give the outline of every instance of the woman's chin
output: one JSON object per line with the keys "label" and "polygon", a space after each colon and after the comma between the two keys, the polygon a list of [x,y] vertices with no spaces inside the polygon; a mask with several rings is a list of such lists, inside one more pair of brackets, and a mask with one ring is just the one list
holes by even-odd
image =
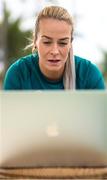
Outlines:
{"label": "woman's chin", "polygon": [[64,65],[56,63],[57,64],[51,64],[47,65],[47,70],[54,72],[63,71],[64,67]]}

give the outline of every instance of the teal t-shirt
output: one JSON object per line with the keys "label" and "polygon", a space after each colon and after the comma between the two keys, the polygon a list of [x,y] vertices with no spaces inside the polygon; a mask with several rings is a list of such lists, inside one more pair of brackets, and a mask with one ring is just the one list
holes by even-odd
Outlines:
{"label": "teal t-shirt", "polygon": [[[57,90],[64,89],[63,80],[63,78],[57,81],[51,81],[46,78],[42,73],[40,70],[38,62],[39,58],[38,59],[38,54],[34,53],[36,54],[31,54],[27,56],[23,57],[18,60],[13,64],[10,67],[7,71],[5,76],[3,89],[8,90],[50,90],[55,89]],[[77,56],[74,57],[75,61],[76,81],[76,89],[103,89],[105,88],[103,76],[102,75],[98,68],[94,64],[87,60]]]}

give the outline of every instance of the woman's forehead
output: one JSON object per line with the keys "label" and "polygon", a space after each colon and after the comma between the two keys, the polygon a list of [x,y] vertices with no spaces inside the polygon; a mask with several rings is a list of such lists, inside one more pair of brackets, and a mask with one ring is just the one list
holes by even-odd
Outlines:
{"label": "woman's forehead", "polygon": [[39,25],[39,33],[43,35],[52,35],[56,34],[66,36],[66,34],[71,35],[72,29],[71,25],[66,22],[67,21],[62,20],[58,20],[50,18],[46,18],[48,19],[44,19],[40,20]]}

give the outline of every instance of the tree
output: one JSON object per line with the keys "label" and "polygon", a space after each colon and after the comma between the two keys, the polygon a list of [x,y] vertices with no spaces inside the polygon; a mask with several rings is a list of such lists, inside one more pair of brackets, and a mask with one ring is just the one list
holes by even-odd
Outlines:
{"label": "tree", "polygon": [[107,83],[107,51],[103,51],[105,50],[101,51],[103,52],[103,65],[102,63],[103,67],[102,71],[104,76],[104,77]]}
{"label": "tree", "polygon": [[27,38],[31,36],[31,31],[24,31],[20,30],[20,24],[21,20],[20,18],[15,21],[11,23],[10,22],[8,26],[7,39],[8,55],[9,64],[13,62],[16,59],[27,54],[28,52],[27,50],[27,53],[24,49],[25,45],[26,46],[28,42]]}
{"label": "tree", "polygon": [[25,55],[29,53],[30,52],[31,54],[31,51],[30,50],[25,51],[24,49],[25,47],[28,43],[28,38],[32,37],[31,36],[31,32],[30,30],[24,31],[23,32],[20,28],[21,19],[20,16],[17,20],[11,21],[10,18],[10,13],[5,7],[4,12],[4,20],[3,24],[5,24],[4,28],[5,34],[5,38],[4,36],[5,42],[5,50],[6,56],[5,65],[6,69],[17,59],[20,57]]}

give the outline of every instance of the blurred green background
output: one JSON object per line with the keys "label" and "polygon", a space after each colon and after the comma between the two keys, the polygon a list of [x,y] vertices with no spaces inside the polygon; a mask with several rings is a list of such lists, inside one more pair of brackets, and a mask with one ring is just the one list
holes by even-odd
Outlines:
{"label": "blurred green background", "polygon": [[[1,0],[0,9],[1,13],[0,22],[0,89],[2,89],[2,86],[5,73],[9,66],[15,61],[22,56],[24,56],[30,53],[31,53],[31,49],[27,50],[23,49],[29,44],[29,39],[31,39],[32,38],[33,26],[26,27],[27,26],[23,24],[28,24],[27,20],[30,22],[31,19],[33,25],[34,25],[36,15],[43,6],[52,4],[57,5],[61,5],[59,4],[65,1],[58,0],[34,0],[35,6],[35,8],[33,4],[34,10],[32,8],[32,13],[29,13],[26,8],[27,16],[24,16],[24,12],[14,18],[11,17],[15,15],[14,14],[11,9],[12,3],[15,3],[15,1],[14,2],[10,1],[9,7],[7,4],[7,1],[3,0]],[[99,64],[97,61],[96,63],[99,67],[102,72],[103,73],[106,84],[107,84],[107,53],[106,48],[101,47],[98,49],[102,55],[99,58]],[[66,0],[66,4],[67,2],[71,3],[71,10],[73,15],[76,22],[77,29],[75,31],[74,38],[77,39],[84,39],[83,32],[80,32],[77,25],[79,20],[80,20],[82,15],[78,14],[78,7],[76,10],[76,3],[75,5],[76,0],[71,0],[71,2]],[[28,6],[29,5],[30,6],[31,1],[29,1],[30,3],[26,0],[19,0],[20,4],[22,3],[23,7],[21,8],[24,8]],[[16,8],[17,8],[17,4],[16,4]],[[103,4],[103,0],[102,0],[102,2]],[[24,11],[23,9],[21,10]]]}

